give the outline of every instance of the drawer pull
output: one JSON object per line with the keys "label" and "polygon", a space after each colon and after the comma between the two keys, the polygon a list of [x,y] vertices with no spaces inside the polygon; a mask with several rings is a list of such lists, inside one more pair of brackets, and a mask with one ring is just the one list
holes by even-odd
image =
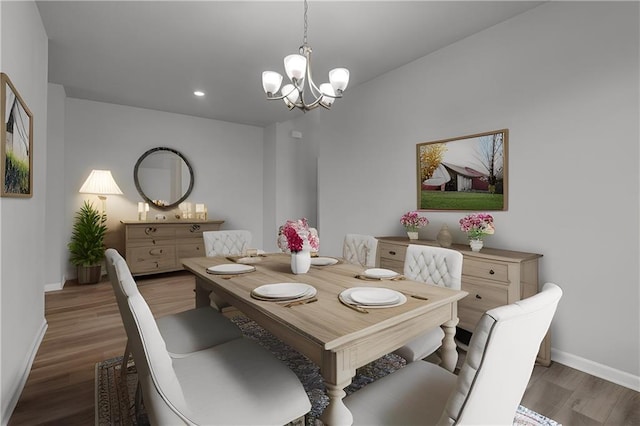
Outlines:
{"label": "drawer pull", "polygon": [[396,255],[396,252],[394,251],[389,251],[389,254],[392,255]]}
{"label": "drawer pull", "polygon": [[157,232],[157,228],[153,227],[148,227],[146,228],[145,229],[145,233],[146,235],[150,235],[156,232]]}
{"label": "drawer pull", "polygon": [[163,253],[163,249],[151,249],[150,251],[149,249],[149,254],[152,255],[162,255]]}
{"label": "drawer pull", "polygon": [[483,299],[481,298],[483,297],[478,294],[476,294],[475,297],[477,299]]}
{"label": "drawer pull", "polygon": [[489,274],[492,275],[496,274],[495,273],[495,272],[492,268],[490,271],[489,269]]}
{"label": "drawer pull", "polygon": [[200,225],[196,224],[193,224],[190,229],[190,233],[191,231],[192,233],[200,230]]}

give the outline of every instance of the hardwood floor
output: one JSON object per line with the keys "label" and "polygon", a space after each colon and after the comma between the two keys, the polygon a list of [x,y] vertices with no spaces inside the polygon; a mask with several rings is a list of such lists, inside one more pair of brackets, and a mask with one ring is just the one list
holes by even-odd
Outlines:
{"label": "hardwood floor", "polygon": [[[45,297],[45,315],[48,322],[48,329],[39,350],[24,390],[9,422],[9,426],[26,425],[89,425],[94,423],[94,385],[95,363],[123,354],[126,338],[111,285],[107,280],[95,285],[79,285],[70,281],[63,290],[47,293]],[[589,375],[558,363],[554,363],[548,368],[536,366],[522,404],[565,425],[640,425],[640,393]],[[192,308],[194,303],[194,280],[188,272],[179,272],[137,280],[141,292],[149,304],[156,317]]]}

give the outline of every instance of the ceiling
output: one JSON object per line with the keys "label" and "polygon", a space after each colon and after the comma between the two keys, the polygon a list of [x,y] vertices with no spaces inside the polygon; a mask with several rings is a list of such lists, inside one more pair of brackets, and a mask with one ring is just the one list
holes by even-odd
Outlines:
{"label": "ceiling", "polygon": [[[265,69],[284,73],[282,59],[288,54],[297,53],[303,34],[303,1],[194,1],[41,1],[37,3],[49,40],[49,82],[64,85],[68,97],[86,99],[260,126],[288,120],[301,112],[289,111],[281,101],[268,101],[262,89],[261,74]],[[509,1],[336,1],[310,0],[308,12],[308,43],[313,48],[312,71],[317,84],[328,81],[328,71],[335,67],[347,67],[351,74],[349,89],[534,7],[543,2]],[[193,95],[195,89],[206,92],[206,97],[198,98]]]}

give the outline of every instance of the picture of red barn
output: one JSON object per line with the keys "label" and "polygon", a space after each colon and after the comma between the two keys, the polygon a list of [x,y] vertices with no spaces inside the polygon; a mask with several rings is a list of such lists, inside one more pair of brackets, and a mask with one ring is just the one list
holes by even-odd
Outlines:
{"label": "picture of red barn", "polygon": [[430,179],[423,181],[422,186],[422,190],[447,191],[488,191],[489,184],[488,181],[488,175],[469,167],[460,166],[443,162],[437,168]]}

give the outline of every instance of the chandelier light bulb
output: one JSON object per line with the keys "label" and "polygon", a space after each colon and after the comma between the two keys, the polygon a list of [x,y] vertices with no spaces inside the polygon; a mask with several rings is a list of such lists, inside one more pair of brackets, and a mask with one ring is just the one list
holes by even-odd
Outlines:
{"label": "chandelier light bulb", "polygon": [[345,68],[335,68],[329,72],[329,79],[331,84],[337,93],[343,92],[346,88],[348,84],[349,80],[349,71]]}
{"label": "chandelier light bulb", "polygon": [[282,93],[284,96],[284,102],[290,109],[294,107],[299,98],[299,93],[293,84],[288,84],[282,87]]}
{"label": "chandelier light bulb", "polygon": [[307,63],[307,59],[303,56],[298,54],[294,54],[284,57],[284,65],[286,73],[290,80],[295,83],[299,86],[301,86],[300,82],[304,81]]}
{"label": "chandelier light bulb", "polygon": [[273,94],[277,92],[280,88],[283,79],[282,75],[276,72],[272,71],[264,71],[262,74],[262,82],[265,93],[269,94]]}
{"label": "chandelier light bulb", "polygon": [[320,102],[326,107],[330,107],[333,103],[335,99],[335,93],[334,89],[332,85],[328,83],[324,83],[320,85],[320,91],[321,91],[323,95]]}

